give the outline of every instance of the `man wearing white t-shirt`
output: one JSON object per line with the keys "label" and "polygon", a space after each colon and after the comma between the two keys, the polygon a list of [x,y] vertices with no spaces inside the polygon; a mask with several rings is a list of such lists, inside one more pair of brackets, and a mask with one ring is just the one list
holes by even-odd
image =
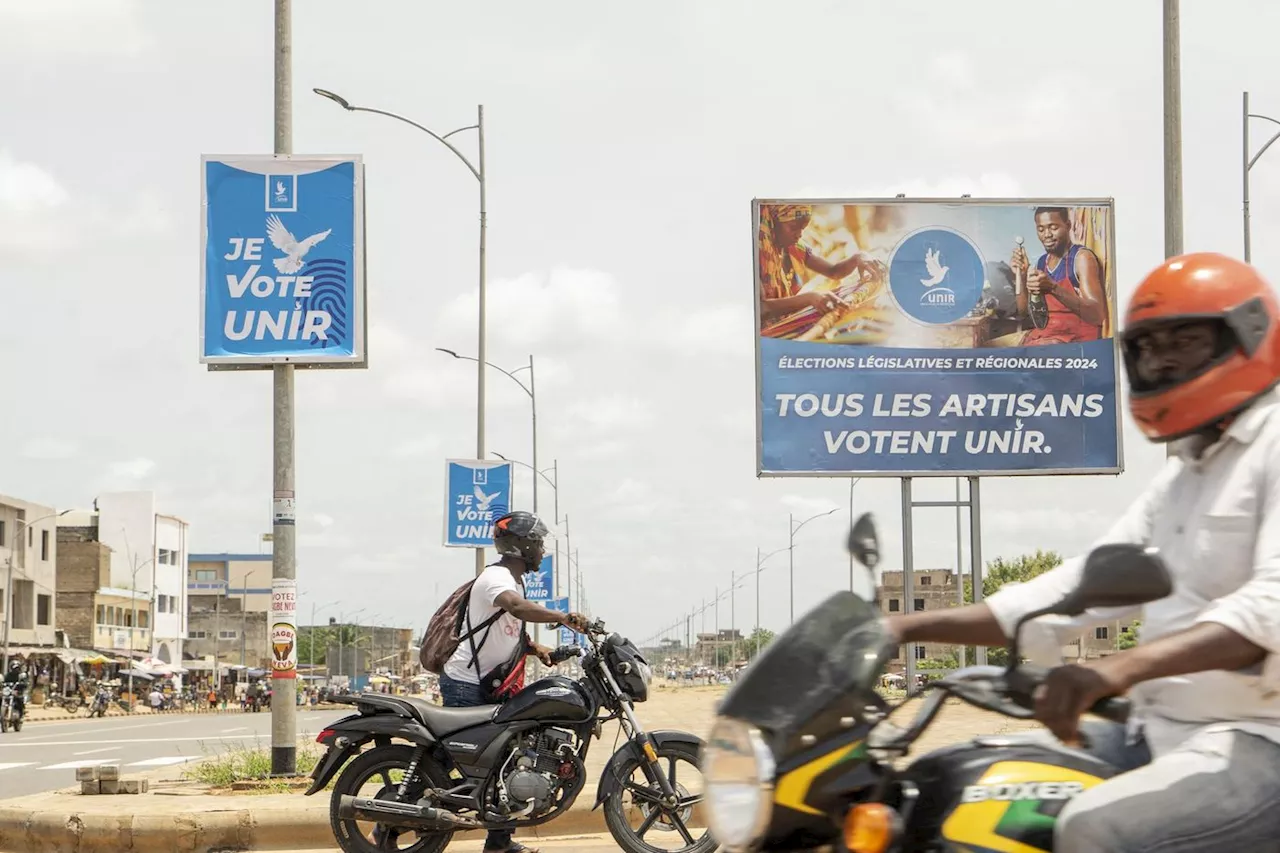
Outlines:
{"label": "man wearing white t-shirt", "polygon": [[[446,664],[439,680],[443,705],[453,707],[469,707],[501,701],[492,696],[493,683],[503,679],[518,667],[522,670],[525,656],[531,652],[549,666],[551,650],[531,642],[524,633],[523,622],[564,625],[580,631],[586,627],[587,619],[578,613],[563,614],[526,600],[523,589],[523,576],[538,569],[544,556],[547,527],[537,516],[527,512],[517,511],[503,516],[494,523],[494,544],[501,557],[481,573],[472,586],[462,629],[464,638]],[[511,830],[489,832],[484,849],[488,853],[526,853],[528,848],[513,842]]]}

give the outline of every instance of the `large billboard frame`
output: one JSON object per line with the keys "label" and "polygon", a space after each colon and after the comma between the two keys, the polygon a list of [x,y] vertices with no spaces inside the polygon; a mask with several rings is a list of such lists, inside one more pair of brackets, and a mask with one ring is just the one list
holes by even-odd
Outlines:
{"label": "large billboard frame", "polygon": [[[200,295],[198,306],[200,361],[210,371],[272,370],[276,365],[290,364],[299,369],[368,369],[367,256],[366,252],[367,232],[365,185],[365,165],[361,154],[342,155],[246,154],[224,155],[203,154],[200,163],[200,215],[199,219]],[[353,346],[357,354],[353,356],[327,356],[320,354],[301,356],[205,356],[205,316],[207,300],[207,270],[208,226],[207,168],[210,161],[255,172],[268,163],[326,163],[333,165],[349,162],[354,163],[353,269]]]}
{"label": "large billboard frame", "polygon": [[[762,206],[788,204],[811,206],[909,206],[925,204],[959,206],[1022,206],[1106,207],[1110,211],[1107,240],[1114,251],[1115,245],[1115,198],[1072,198],[1052,196],[1010,198],[934,197],[902,197],[888,198],[752,198],[752,219],[753,343],[755,383],[756,459],[757,478],[834,478],[859,477],[892,479],[923,478],[1066,476],[1118,476],[1124,472],[1123,408],[1120,404],[1122,361],[1118,335],[1112,334],[1116,396],[1116,431],[1117,465],[1109,468],[1062,469],[1048,471],[1036,469],[935,471],[931,470],[867,471],[853,469],[845,471],[772,471],[764,468],[761,330],[760,212]],[[1113,318],[1118,318],[1117,307],[1116,264],[1112,263],[1106,273],[1110,295],[1108,308]]]}

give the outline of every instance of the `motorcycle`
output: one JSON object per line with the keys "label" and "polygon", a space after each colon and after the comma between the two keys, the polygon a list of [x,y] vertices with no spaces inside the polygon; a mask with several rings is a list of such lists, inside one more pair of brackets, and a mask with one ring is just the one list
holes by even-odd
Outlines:
{"label": "motorcycle", "polygon": [[[328,750],[314,770],[308,797],[323,789],[345,763],[331,794],[330,817],[335,837],[344,853],[370,853],[384,849],[441,853],[456,831],[529,827],[552,821],[571,807],[587,782],[585,762],[592,737],[601,737],[603,723],[617,719],[627,741],[613,754],[598,784],[594,809],[603,806],[606,825],[619,846],[628,853],[648,853],[660,849],[645,842],[649,830],[679,834],[683,853],[712,853],[718,844],[708,830],[695,838],[688,825],[702,796],[692,794],[678,779],[676,764],[685,763],[686,773],[696,770],[701,738],[675,730],[646,732],[634,716],[633,704],[647,700],[653,673],[634,644],[595,621],[584,632],[590,648],[561,647],[552,654],[553,664],[580,657],[582,675],[575,679],[554,674],[531,683],[504,704],[459,708],[437,706],[416,698],[369,693],[335,697],[332,701],[356,706],[358,712],[326,727],[316,739]],[[632,829],[622,798],[628,791],[643,818],[638,829]],[[371,839],[364,836],[358,822],[374,823]],[[411,846],[399,846],[409,832],[418,836]],[[362,791],[371,782],[373,794]]]}
{"label": "motorcycle", "polygon": [[89,709],[89,718],[93,718],[94,716],[105,717],[111,698],[111,692],[105,687],[99,687],[95,693]]}
{"label": "motorcycle", "polygon": [[0,733],[6,732],[11,729],[15,732],[21,731],[23,722],[24,712],[19,710],[18,702],[19,696],[12,683],[4,683],[0,693]]}
{"label": "motorcycle", "polygon": [[[982,737],[924,754],[902,769],[896,768],[950,697],[1011,718],[1032,719],[1035,692],[1050,670],[1020,661],[1018,637],[1023,624],[1044,615],[1077,616],[1092,608],[1135,606],[1165,598],[1173,589],[1167,569],[1155,550],[1117,544],[1098,547],[1086,558],[1077,587],[1060,602],[1020,619],[1008,647],[1009,667],[970,666],[929,684],[915,694],[931,693],[905,730],[888,719],[894,708],[873,690],[898,642],[886,632],[878,608],[847,591],[832,596],[774,641],[722,700],[702,761],[709,824],[728,853],[808,850],[828,845],[847,853],[986,851],[1052,851],[1055,819],[1069,798],[1121,772],[1088,752],[1037,734]],[[850,531],[849,550],[869,570],[880,560],[874,522],[865,514]],[[1081,734],[1128,719],[1129,702],[1121,697],[1097,702],[1089,712],[1111,723],[1083,720]]]}

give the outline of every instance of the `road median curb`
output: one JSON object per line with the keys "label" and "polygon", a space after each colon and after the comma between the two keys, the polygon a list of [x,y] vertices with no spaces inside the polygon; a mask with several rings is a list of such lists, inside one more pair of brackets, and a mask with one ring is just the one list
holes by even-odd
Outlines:
{"label": "road median curb", "polygon": [[[48,807],[42,808],[0,807],[0,852],[5,853],[211,853],[217,851],[287,850],[325,848],[335,844],[328,820],[327,799],[301,809],[296,797],[290,797],[288,804],[275,797],[261,808],[218,808],[217,797],[189,797],[190,808],[178,813],[123,813],[127,800],[113,813],[85,811],[68,802],[66,808]],[[579,802],[565,814],[546,824],[517,831],[517,837],[538,837],[606,833],[603,810],[592,811],[589,803]],[[77,795],[60,795],[70,800]],[[463,838],[474,833],[458,833]]]}

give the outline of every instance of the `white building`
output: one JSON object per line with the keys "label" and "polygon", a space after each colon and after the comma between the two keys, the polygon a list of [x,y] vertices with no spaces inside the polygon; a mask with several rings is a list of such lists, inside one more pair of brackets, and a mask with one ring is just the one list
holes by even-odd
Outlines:
{"label": "white building", "polygon": [[151,645],[148,654],[168,663],[182,663],[183,643],[187,633],[187,577],[189,524],[182,519],[157,512],[154,493],[149,491],[102,493],[95,498],[95,510],[69,513],[60,520],[59,526],[86,527],[96,522],[98,540],[111,549],[110,587],[144,593],[151,601]]}
{"label": "white building", "polygon": [[10,647],[55,646],[56,536],[57,517],[54,508],[0,495],[0,588],[6,587],[12,570],[13,589],[0,592],[0,614],[8,625]]}

